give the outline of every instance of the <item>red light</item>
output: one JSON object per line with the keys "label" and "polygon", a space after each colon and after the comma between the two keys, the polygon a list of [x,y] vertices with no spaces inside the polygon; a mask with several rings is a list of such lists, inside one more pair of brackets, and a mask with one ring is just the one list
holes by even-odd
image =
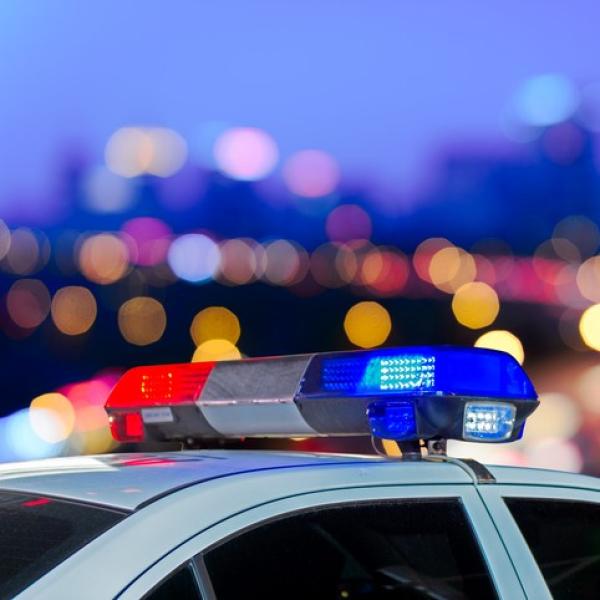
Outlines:
{"label": "red light", "polygon": [[151,366],[134,368],[126,372],[121,378],[109,396],[106,405],[107,410],[118,408],[166,406],[178,404],[191,404],[198,398],[215,364],[214,362],[193,363]]}
{"label": "red light", "polygon": [[177,464],[177,460],[155,457],[143,457],[145,458],[128,459],[120,461],[118,464],[123,467],[165,467]]}
{"label": "red light", "polygon": [[111,414],[110,421],[111,432],[114,439],[121,442],[140,442],[144,440],[144,426],[141,414],[137,412]]}
{"label": "red light", "polygon": [[43,497],[27,501],[21,503],[21,506],[26,507],[35,507],[45,505],[51,503],[52,501],[51,499]]}

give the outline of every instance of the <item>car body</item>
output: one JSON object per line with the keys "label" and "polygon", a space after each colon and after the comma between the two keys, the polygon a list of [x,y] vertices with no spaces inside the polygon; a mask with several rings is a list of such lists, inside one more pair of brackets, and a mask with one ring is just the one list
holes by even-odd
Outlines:
{"label": "car body", "polygon": [[[508,467],[483,467],[475,463],[443,457],[403,460],[382,457],[237,450],[190,451],[74,457],[5,465],[0,470],[0,497],[16,503],[24,521],[53,509],[52,504],[109,513],[114,521],[98,535],[60,560],[37,579],[22,585],[19,598],[72,599],[143,598],[229,598],[241,586],[248,598],[275,596],[268,582],[279,577],[298,577],[298,584],[288,586],[286,597],[306,597],[305,585],[319,584],[335,566],[331,556],[346,556],[345,561],[367,564],[356,557],[369,547],[368,563],[377,554],[381,539],[414,551],[412,567],[385,565],[377,570],[389,595],[378,596],[370,587],[376,575],[365,575],[339,583],[332,596],[324,588],[318,597],[359,598],[390,597],[448,598],[472,597],[474,575],[467,573],[461,584],[453,575],[437,577],[414,569],[415,561],[426,570],[447,567],[454,560],[446,553],[462,553],[471,544],[471,557],[460,568],[469,571],[478,560],[478,597],[525,598],[584,597],[600,581],[595,562],[600,555],[569,556],[557,566],[548,552],[538,565],[537,545],[525,537],[514,518],[511,502],[525,504],[526,511],[548,506],[560,512],[548,523],[550,544],[556,542],[553,552],[571,552],[579,537],[600,534],[600,479],[560,472]],[[169,579],[184,574],[198,589],[182,593]],[[569,530],[572,543],[559,540],[561,527]],[[5,561],[14,550],[1,539]],[[545,528],[543,512],[529,517]],[[548,568],[564,570],[549,577]],[[440,559],[440,565],[432,565],[431,555]],[[304,535],[322,536],[305,542]],[[11,587],[0,587],[4,598]],[[393,533],[382,531],[389,523]],[[393,595],[401,589],[410,595]],[[353,558],[348,548],[358,549]],[[324,557],[315,562],[311,554]],[[34,557],[44,563],[44,555]]]}

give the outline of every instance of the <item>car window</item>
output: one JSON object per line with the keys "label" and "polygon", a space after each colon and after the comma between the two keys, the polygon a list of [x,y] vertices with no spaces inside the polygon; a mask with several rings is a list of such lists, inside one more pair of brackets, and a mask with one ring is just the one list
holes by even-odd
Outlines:
{"label": "car window", "polygon": [[123,519],[127,513],[97,506],[26,494],[3,491],[0,494],[0,598],[12,597],[25,588],[86,544]]}
{"label": "car window", "polygon": [[438,499],[347,505],[305,512],[276,520],[247,531],[206,552],[204,559],[216,596],[221,600],[246,597],[258,598],[365,599],[384,598],[431,599],[491,598],[496,596],[489,575],[482,558],[467,516],[459,499]]}
{"label": "car window", "polygon": [[558,599],[575,598],[600,598],[600,504],[580,501],[514,498],[506,498],[505,500],[536,560],[554,598]]}
{"label": "car window", "polygon": [[161,582],[148,594],[144,596],[144,600],[201,600],[201,596],[198,589],[195,576],[190,565],[180,568]]}

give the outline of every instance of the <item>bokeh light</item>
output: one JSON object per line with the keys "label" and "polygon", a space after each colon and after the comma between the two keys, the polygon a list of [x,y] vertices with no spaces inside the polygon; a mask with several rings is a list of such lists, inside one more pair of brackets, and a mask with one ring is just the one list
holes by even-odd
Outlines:
{"label": "bokeh light", "polygon": [[409,263],[407,258],[398,250],[391,248],[372,248],[364,257],[360,266],[358,282],[379,296],[393,296],[402,292],[408,280],[409,274]]}
{"label": "bokeh light", "polygon": [[88,331],[94,323],[97,315],[97,304],[95,298],[87,288],[79,286],[67,286],[58,290],[52,299],[51,308],[51,313],[54,324],[61,332],[67,335],[79,335]]}
{"label": "bokeh light", "polygon": [[337,242],[346,242],[359,239],[369,239],[372,232],[372,224],[371,219],[367,212],[359,206],[354,204],[345,204],[337,207],[328,215],[326,223],[326,230],[328,238],[332,241]]}
{"label": "bokeh light", "polygon": [[29,416],[32,428],[39,437],[43,440],[50,443],[55,443],[63,441],[68,438],[74,429],[75,421],[75,412],[68,398],[59,393],[47,393],[33,399],[30,405],[29,412]]}
{"label": "bokeh light", "polygon": [[123,240],[128,246],[132,262],[139,265],[146,266],[151,266],[159,264],[165,261],[170,244],[172,232],[169,226],[160,219],[149,217],[139,217],[130,220],[123,224],[121,229],[123,236]]}
{"label": "bokeh light", "polygon": [[549,469],[573,472],[580,472],[583,465],[583,459],[580,450],[572,441],[560,439],[543,439],[535,442],[526,446],[524,451],[526,459],[527,466],[537,468]]}
{"label": "bokeh light", "polygon": [[305,250],[293,242],[286,240],[276,240],[269,243],[264,246],[264,266],[263,279],[272,285],[285,286],[289,286],[299,282],[305,277],[309,267],[309,262],[307,254]]}
{"label": "bokeh light", "polygon": [[131,207],[135,198],[134,189],[130,180],[114,173],[103,166],[98,166],[87,173],[82,184],[84,200],[86,208],[92,212],[103,214],[120,213],[124,212]]}
{"label": "bokeh light", "polygon": [[553,238],[568,240],[578,248],[580,255],[586,258],[594,254],[600,246],[600,230],[596,224],[590,219],[582,215],[572,215],[563,219],[554,227]]}
{"label": "bokeh light", "polygon": [[571,399],[563,394],[555,393],[544,393],[539,396],[539,406],[527,420],[524,436],[524,440],[528,443],[536,440],[551,439],[570,439],[578,432],[582,419],[581,412],[577,404]]}
{"label": "bokeh light", "polygon": [[34,233],[31,229],[23,227],[13,230],[10,239],[10,244],[3,261],[3,267],[10,272],[19,275],[28,275],[33,273],[40,269],[47,263],[50,252],[50,246],[47,239],[44,235]]}
{"label": "bokeh light", "polygon": [[41,281],[33,279],[22,279],[15,282],[10,288],[7,294],[6,299],[7,312],[14,323],[19,327],[26,329],[32,329],[37,327],[45,320],[49,313],[51,300],[47,287]]}
{"label": "bokeh light", "polygon": [[220,257],[219,272],[218,277],[221,282],[230,285],[243,285],[255,280],[263,272],[259,270],[259,261],[258,254],[262,254],[262,247],[252,240],[246,239],[230,239],[219,244]]}
{"label": "bokeh light", "polygon": [[356,304],[347,312],[344,321],[344,329],[349,340],[355,345],[364,348],[370,348],[378,346],[384,343],[391,333],[392,325],[390,314],[381,304],[373,301],[364,301]]}
{"label": "bokeh light", "polygon": [[11,234],[9,229],[5,223],[1,218],[0,221],[0,261],[5,257],[9,250],[11,242]]}
{"label": "bokeh light", "polygon": [[214,146],[214,154],[217,166],[224,173],[235,180],[254,181],[266,177],[274,168],[278,159],[278,151],[276,143],[271,136],[264,131],[256,128],[244,127],[239,127],[226,130],[217,139]]}
{"label": "bokeh light", "polygon": [[577,286],[581,294],[589,300],[596,302],[600,302],[600,256],[593,256],[582,263],[577,272],[576,280]]}
{"label": "bokeh light", "polygon": [[169,265],[173,271],[179,278],[192,283],[201,283],[213,278],[219,267],[220,261],[220,253],[219,246],[210,238],[203,234],[185,234],[174,240],[169,248],[167,257]]}
{"label": "bokeh light", "polygon": [[585,344],[590,348],[594,350],[600,351],[600,304],[596,304],[589,307],[582,314],[579,324],[579,328],[580,334]]}
{"label": "bokeh light", "polygon": [[60,443],[52,443],[45,440],[33,429],[28,408],[14,413],[0,421],[0,445],[3,457],[10,460],[29,460],[46,458],[58,455],[64,446]]}
{"label": "bokeh light", "polygon": [[441,250],[449,247],[453,247],[453,244],[445,238],[429,238],[420,243],[415,250],[413,257],[413,266],[419,278],[431,284],[431,279],[429,271],[432,258]]}
{"label": "bokeh light", "polygon": [[187,157],[187,146],[185,140],[177,133],[171,129],[160,127],[123,127],[115,132],[110,138],[105,148],[105,158],[108,168],[116,174],[126,177],[133,177],[145,174],[150,174],[165,177],[172,175],[182,167]]}
{"label": "bokeh light", "polygon": [[239,350],[231,341],[224,339],[210,339],[200,344],[196,349],[192,358],[192,362],[214,361],[231,360],[237,360],[241,358],[241,354]]}
{"label": "bokeh light", "polygon": [[162,336],[166,328],[167,322],[166,313],[161,303],[152,297],[138,296],[127,301],[119,308],[118,315],[118,325],[121,333],[125,340],[134,345],[143,346],[157,342]]}
{"label": "bokeh light", "polygon": [[493,330],[485,333],[478,338],[475,343],[475,347],[485,348],[503,351],[511,355],[521,364],[523,363],[525,358],[523,346],[519,338],[509,331],[503,330]]}
{"label": "bokeh light", "polygon": [[473,282],[465,284],[458,289],[454,295],[452,301],[452,310],[457,321],[463,325],[471,329],[479,329],[488,326],[494,322],[499,312],[500,306],[498,296],[492,287],[482,282]]}
{"label": "bokeh light", "polygon": [[299,196],[309,198],[316,198],[325,196],[330,194],[335,190],[340,178],[340,169],[334,158],[327,153],[320,150],[303,150],[292,155],[286,162],[283,169],[283,177],[290,191]]}
{"label": "bokeh light", "polygon": [[196,314],[190,327],[190,334],[197,347],[207,341],[213,339],[220,339],[229,341],[234,345],[237,343],[241,334],[241,329],[239,321],[236,315],[230,310],[222,306],[212,306],[202,310]]}
{"label": "bokeh light", "polygon": [[91,236],[84,240],[79,251],[79,266],[82,273],[88,280],[101,284],[112,284],[125,276],[129,268],[129,254],[127,246],[120,238],[115,235],[104,233]]}
{"label": "bokeh light", "polygon": [[578,107],[579,102],[578,93],[572,82],[561,74],[551,73],[529,78],[519,89],[515,98],[515,113],[525,123],[535,126],[549,126],[568,119]]}
{"label": "bokeh light", "polygon": [[320,246],[313,252],[310,258],[310,271],[315,281],[320,285],[329,288],[335,288],[346,285],[352,281],[356,273],[357,267],[356,259],[351,248],[342,244],[336,244],[328,243]]}
{"label": "bokeh light", "polygon": [[586,369],[581,375],[578,380],[576,390],[585,410],[595,416],[600,416],[600,365],[596,365]]}
{"label": "bokeh light", "polygon": [[428,269],[429,279],[434,286],[443,291],[449,293],[455,292],[459,288],[465,284],[473,281],[476,276],[476,265],[473,256],[466,252],[462,249],[454,246],[439,249],[431,258]]}

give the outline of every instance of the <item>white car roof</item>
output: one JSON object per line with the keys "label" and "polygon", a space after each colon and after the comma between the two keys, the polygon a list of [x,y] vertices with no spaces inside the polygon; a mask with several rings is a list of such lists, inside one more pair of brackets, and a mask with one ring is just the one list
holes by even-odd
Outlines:
{"label": "white car roof", "polygon": [[[440,481],[440,463],[391,460],[375,456],[341,455],[285,452],[232,450],[208,450],[152,453],[118,454],[59,458],[0,465],[0,490],[16,491],[102,505],[123,510],[133,510],[182,488],[219,478],[266,470],[300,468],[318,469],[327,466],[382,467],[389,474],[389,469],[397,469],[399,484],[432,483],[474,483],[467,471],[461,469],[451,462],[445,464],[444,481]],[[575,487],[600,491],[600,479],[556,471],[536,469],[492,466],[488,468],[499,484],[507,484]]]}

